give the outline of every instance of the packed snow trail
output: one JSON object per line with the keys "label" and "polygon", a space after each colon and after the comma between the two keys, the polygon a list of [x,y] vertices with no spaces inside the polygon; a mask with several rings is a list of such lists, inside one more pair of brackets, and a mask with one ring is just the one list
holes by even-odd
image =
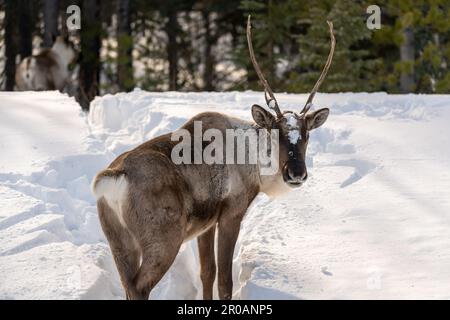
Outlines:
{"label": "packed snow trail", "polygon": [[[309,180],[302,188],[274,201],[261,194],[252,205],[243,222],[235,253],[234,272],[234,299],[271,299],[450,298],[450,193],[450,95],[391,95],[377,94],[317,94],[316,106],[329,106],[332,114],[323,127],[313,132],[307,154]],[[119,154],[151,138],[178,128],[189,118],[202,111],[216,111],[250,119],[250,106],[255,103],[264,104],[263,93],[152,93],[137,90],[127,94],[108,95],[94,100],[89,117],[85,116],[73,100],[56,92],[28,93],[0,93],[0,259],[0,299],[120,299],[124,296],[110,252],[99,225],[95,205],[89,186],[93,176]],[[183,246],[174,264],[152,293],[152,299],[201,299],[201,286],[195,240]],[[308,96],[279,94],[277,98],[283,110],[298,110]]]}

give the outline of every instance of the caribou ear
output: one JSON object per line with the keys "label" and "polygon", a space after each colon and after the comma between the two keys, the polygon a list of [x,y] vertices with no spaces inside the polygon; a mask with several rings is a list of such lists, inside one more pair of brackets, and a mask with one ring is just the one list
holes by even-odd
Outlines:
{"label": "caribou ear", "polygon": [[324,124],[328,117],[329,113],[329,109],[327,108],[323,108],[316,111],[310,113],[306,116],[307,126],[308,130],[312,130],[317,128]]}
{"label": "caribou ear", "polygon": [[272,128],[273,123],[275,120],[274,116],[271,113],[260,106],[256,104],[252,106],[252,116],[257,125],[263,128],[270,129]]}

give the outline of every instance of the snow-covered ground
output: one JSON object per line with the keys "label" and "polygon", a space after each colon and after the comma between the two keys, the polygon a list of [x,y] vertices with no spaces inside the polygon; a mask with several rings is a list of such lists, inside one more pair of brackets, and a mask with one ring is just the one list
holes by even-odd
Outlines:
{"label": "snow-covered ground", "polygon": [[[326,124],[311,134],[307,160],[310,178],[304,187],[275,201],[259,194],[244,220],[235,253],[234,270],[234,299],[298,299],[427,298],[450,299],[450,95],[356,94],[318,94],[315,101],[316,106],[330,106],[332,113]],[[74,101],[56,92],[32,93],[0,93],[0,299],[115,299],[124,297],[108,246],[101,231],[89,185],[94,174],[122,152],[144,141],[177,128],[193,115],[202,111],[218,111],[249,119],[251,104],[264,102],[262,93],[150,93],[137,90],[128,94],[120,94],[96,99],[88,117],[82,114]],[[201,299],[201,286],[195,240],[183,246],[174,264],[150,296],[154,299]],[[277,95],[283,109],[298,109],[305,103],[306,95]]]}

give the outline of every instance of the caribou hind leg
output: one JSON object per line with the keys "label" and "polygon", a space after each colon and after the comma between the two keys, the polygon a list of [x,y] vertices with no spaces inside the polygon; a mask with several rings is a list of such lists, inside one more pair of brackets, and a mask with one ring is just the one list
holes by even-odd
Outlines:
{"label": "caribou hind leg", "polygon": [[163,242],[159,241],[147,243],[143,253],[143,258],[141,266],[134,280],[134,282],[139,296],[132,298],[148,300],[151,291],[169,269],[176,257],[182,242],[175,239],[169,246],[166,241],[172,241],[166,237],[160,237],[165,240]]}
{"label": "caribou hind leg", "polygon": [[137,299],[148,299],[151,291],[161,279],[168,270],[174,261],[184,240],[186,221],[186,215],[182,198],[177,186],[170,182],[165,181],[153,182],[138,179],[134,180],[130,179],[130,188],[129,199],[126,206],[126,212],[124,218],[131,231],[136,237],[138,243],[142,251],[142,262],[133,282],[138,293]]}
{"label": "caribou hind leg", "polygon": [[139,269],[141,253],[138,245],[135,239],[127,228],[124,227],[120,222],[112,208],[109,207],[105,199],[101,198],[97,203],[100,221],[104,232],[110,245],[110,246],[115,263],[119,273],[122,284],[125,290],[127,299],[130,299],[137,296],[138,294],[134,284],[134,279]]}

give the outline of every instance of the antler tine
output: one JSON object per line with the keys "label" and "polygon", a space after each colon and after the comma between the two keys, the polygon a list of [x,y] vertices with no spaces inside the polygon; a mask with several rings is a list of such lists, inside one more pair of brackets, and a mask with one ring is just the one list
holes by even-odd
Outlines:
{"label": "antler tine", "polygon": [[267,105],[276,113],[278,118],[283,116],[281,111],[278,105],[278,103],[274,96],[273,92],[263,74],[256,60],[254,52],[252,43],[251,22],[251,17],[249,14],[247,24],[247,39],[250,57],[254,68],[257,74],[259,79],[263,85],[265,90],[265,97]]}
{"label": "antler tine", "polygon": [[336,41],[333,32],[333,24],[331,21],[327,21],[328,27],[329,25],[330,36],[331,46],[329,54],[325,65],[320,76],[312,90],[304,107],[300,113],[301,114],[306,114],[309,110],[311,106],[313,100],[316,93],[324,80],[331,65],[334,53]]}

